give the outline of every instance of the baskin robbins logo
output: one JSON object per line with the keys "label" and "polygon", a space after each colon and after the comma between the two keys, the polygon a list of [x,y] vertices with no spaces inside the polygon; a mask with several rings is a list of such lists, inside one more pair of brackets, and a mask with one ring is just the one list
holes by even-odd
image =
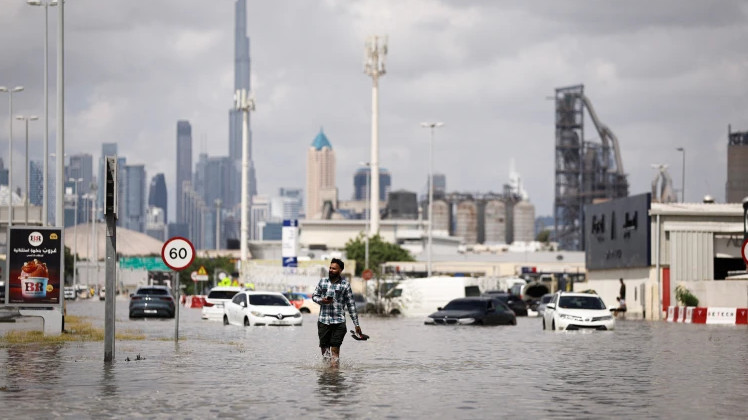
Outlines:
{"label": "baskin robbins logo", "polygon": [[36,231],[35,231],[31,233],[30,232],[28,239],[29,244],[34,247],[36,247],[40,246],[43,242],[43,236],[40,232]]}

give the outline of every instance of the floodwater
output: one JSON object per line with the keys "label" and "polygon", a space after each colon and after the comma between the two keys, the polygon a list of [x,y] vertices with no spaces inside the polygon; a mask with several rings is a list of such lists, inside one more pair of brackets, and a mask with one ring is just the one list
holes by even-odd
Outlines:
{"label": "floodwater", "polygon": [[[293,328],[224,326],[220,323],[200,320],[199,309],[181,308],[179,342],[174,342],[174,320],[128,320],[126,300],[117,300],[116,331],[139,330],[148,337],[142,341],[116,341],[114,363],[104,364],[104,342],[13,345],[0,348],[0,405],[3,418],[127,418],[138,417],[161,418],[347,418],[460,419],[521,417],[526,418],[745,418],[748,396],[748,328],[740,326],[689,325],[639,321],[619,321],[615,332],[543,332],[539,318],[519,318],[517,326],[483,327],[457,326],[425,326],[420,318],[361,318],[363,331],[373,338],[365,342],[347,337],[341,349],[341,367],[336,370],[323,366],[317,345],[315,315],[304,315],[304,326]],[[95,300],[67,303],[68,314],[87,317],[96,325],[103,327],[104,302]],[[0,335],[11,329],[42,329],[38,318],[25,318],[14,324],[0,324]]]}

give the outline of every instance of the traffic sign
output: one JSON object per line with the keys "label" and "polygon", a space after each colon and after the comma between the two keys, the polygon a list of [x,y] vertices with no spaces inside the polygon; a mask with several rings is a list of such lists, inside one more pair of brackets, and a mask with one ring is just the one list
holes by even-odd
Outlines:
{"label": "traffic sign", "polygon": [[741,249],[741,253],[744,261],[747,267],[748,267],[748,239],[745,239],[743,243]]}
{"label": "traffic sign", "polygon": [[362,272],[362,278],[365,280],[369,280],[373,278],[373,272],[371,269],[367,269]]}
{"label": "traffic sign", "polygon": [[193,245],[188,239],[181,237],[173,237],[165,242],[162,248],[161,256],[164,263],[173,270],[180,271],[188,267],[193,262],[195,255],[195,250]]}

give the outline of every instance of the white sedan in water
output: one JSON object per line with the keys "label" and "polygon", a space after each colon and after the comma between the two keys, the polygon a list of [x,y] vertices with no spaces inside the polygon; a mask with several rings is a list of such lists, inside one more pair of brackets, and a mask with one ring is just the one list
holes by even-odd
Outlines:
{"label": "white sedan in water", "polygon": [[231,301],[225,303],[223,321],[224,325],[259,326],[263,325],[282,326],[301,326],[303,320],[300,311],[293,305],[281,293],[252,291],[243,291],[235,294]]}
{"label": "white sedan in water", "polygon": [[222,321],[224,314],[224,305],[232,299],[236,294],[242,290],[240,286],[218,286],[211,289],[206,298],[201,311],[201,318],[207,320]]}
{"label": "white sedan in water", "polygon": [[615,320],[601,298],[595,293],[579,293],[557,292],[546,306],[542,320],[543,329],[560,330],[577,330],[581,329],[610,330],[615,329]]}

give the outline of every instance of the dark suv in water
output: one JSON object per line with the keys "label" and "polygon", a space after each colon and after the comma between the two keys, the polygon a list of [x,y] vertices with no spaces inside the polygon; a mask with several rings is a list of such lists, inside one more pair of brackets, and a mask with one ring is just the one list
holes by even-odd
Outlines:
{"label": "dark suv in water", "polygon": [[518,316],[528,316],[528,307],[527,303],[523,301],[520,297],[507,292],[500,291],[488,291],[484,293],[484,296],[491,297],[499,300],[506,304]]}
{"label": "dark suv in water", "polygon": [[142,286],[137,289],[136,292],[130,295],[129,316],[131,318],[151,316],[174,318],[175,314],[175,301],[169,289],[164,286]]}

